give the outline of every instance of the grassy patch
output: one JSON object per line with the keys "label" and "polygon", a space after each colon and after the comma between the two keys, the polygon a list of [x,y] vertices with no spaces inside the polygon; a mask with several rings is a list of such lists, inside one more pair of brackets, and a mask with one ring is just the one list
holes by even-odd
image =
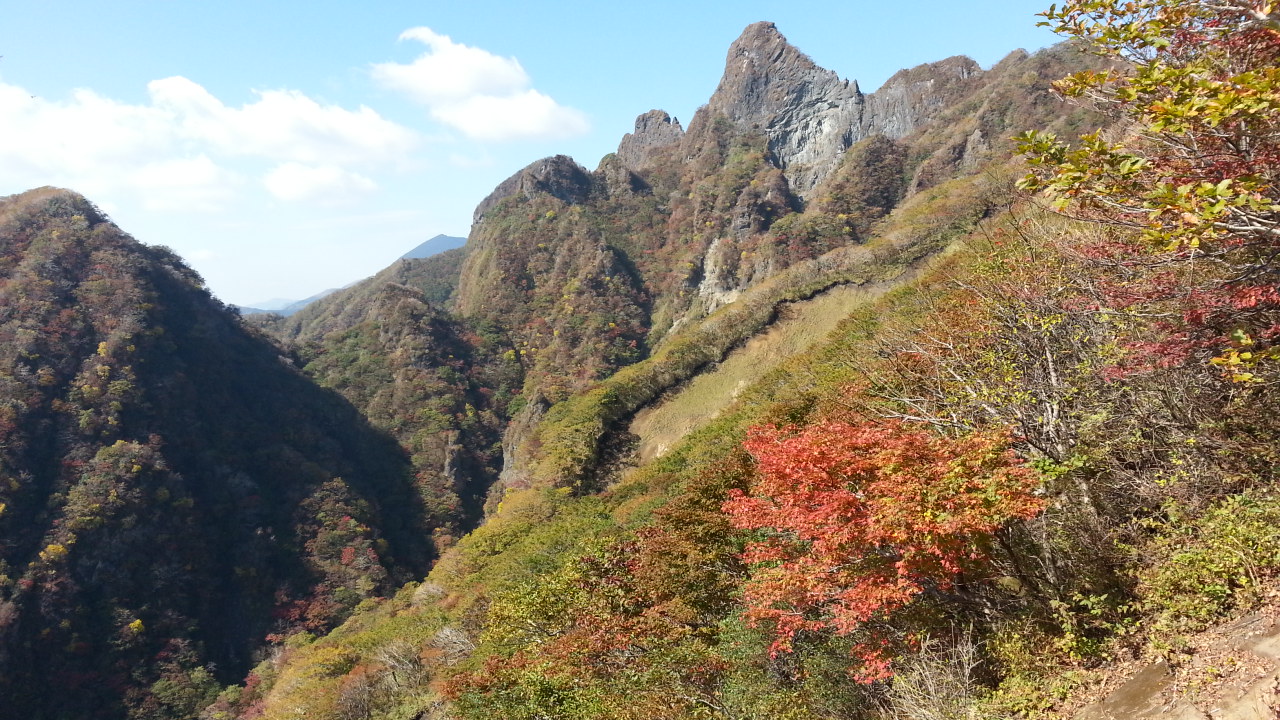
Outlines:
{"label": "grassy patch", "polygon": [[835,287],[809,300],[790,304],[784,309],[779,320],[733,352],[713,369],[696,376],[667,400],[639,411],[629,430],[639,437],[639,458],[643,462],[661,455],[683,437],[723,411],[746,389],[753,385],[788,359],[805,352],[832,332],[854,308],[875,300],[890,287],[891,283],[875,283],[868,285]]}

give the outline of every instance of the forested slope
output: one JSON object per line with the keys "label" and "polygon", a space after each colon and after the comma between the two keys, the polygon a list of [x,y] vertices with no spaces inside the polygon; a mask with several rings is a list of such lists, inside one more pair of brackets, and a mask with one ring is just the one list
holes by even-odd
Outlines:
{"label": "forested slope", "polygon": [[173,717],[193,714],[221,685],[244,676],[269,633],[328,629],[364,598],[386,592],[425,571],[432,559],[424,510],[412,488],[409,460],[392,439],[374,430],[348,402],[308,381],[266,340],[246,331],[170,251],[137,244],[74,192],[44,189],[0,200],[0,658],[5,717]]}
{"label": "forested slope", "polygon": [[[429,575],[323,639],[300,637],[210,710],[210,716],[613,718],[698,717],[870,718],[1049,717],[1076,709],[1073,698],[1108,684],[1108,663],[1163,660],[1186,688],[1254,670],[1243,661],[1208,678],[1188,675],[1194,634],[1267,598],[1280,569],[1280,501],[1275,494],[1276,181],[1274,160],[1280,18],[1261,5],[1152,2],[1126,4],[1078,2],[1050,12],[1050,21],[1116,62],[1117,73],[1079,72],[1059,86],[1067,95],[1092,98],[1123,125],[1064,145],[1045,133],[1021,138],[1035,173],[1013,192],[1014,169],[993,152],[982,174],[966,176],[957,160],[977,135],[960,114],[914,137],[964,139],[898,160],[892,141],[868,137],[861,171],[908,178],[882,218],[859,230],[822,205],[825,178],[777,159],[805,152],[783,135],[745,133],[720,167],[759,195],[714,191],[688,211],[713,230],[697,251],[646,239],[645,228],[680,228],[679,200],[717,185],[658,195],[614,243],[592,216],[603,203],[661,182],[662,153],[704,126],[733,137],[732,112],[683,136],[661,115],[643,116],[636,133],[659,131],[665,142],[623,143],[636,172],[609,186],[609,158],[597,176],[558,159],[529,167],[480,208],[467,268],[487,263],[515,283],[477,293],[465,273],[457,298],[462,313],[526,318],[518,304],[551,287],[564,303],[526,315],[550,326],[507,328],[537,353],[570,351],[573,310],[605,295],[582,280],[624,275],[622,297],[638,318],[650,311],[644,358],[606,377],[599,352],[584,373],[550,362],[526,377],[525,389],[551,388],[521,431],[523,450],[488,521],[445,554]],[[856,311],[816,347],[768,374],[658,460],[629,468],[623,428],[635,411],[714,363],[773,318],[781,305],[840,283],[900,286]],[[717,240],[746,258],[798,229],[805,251],[770,268],[701,293]],[[675,282],[617,262],[625,242],[686,251],[695,272]],[[918,98],[903,90],[874,102],[829,82],[840,117],[900,119]],[[967,66],[953,59],[932,70],[960,77],[947,91],[965,97]],[[498,238],[514,237],[541,264],[522,266]],[[594,264],[575,277],[561,247],[584,253]],[[1088,129],[1079,116],[1023,126]],[[954,107],[1000,107],[990,96]],[[766,27],[745,34],[772,43]]]}
{"label": "forested slope", "polygon": [[[480,203],[466,248],[397,264],[288,318],[241,319],[218,303],[168,250],[138,245],[77,194],[47,188],[0,201],[0,710],[6,717],[399,718],[1063,718],[1116,685],[1117,668],[1159,662],[1196,712],[1216,710],[1198,691],[1226,677],[1239,685],[1280,681],[1280,665],[1258,658],[1197,666],[1200,634],[1280,593],[1280,501],[1275,488],[1280,307],[1276,267],[1280,16],[1266,3],[1074,0],[1046,17],[1071,42],[982,69],[962,56],[902,71],[872,94],[814,64],[767,22],[749,26],[731,48],[718,90],[685,128],[663,111],[650,111],[593,172],[562,155],[529,164]],[[752,358],[763,336],[837,292],[851,299],[802,352]],[[636,418],[681,403],[686,432],[667,432],[661,452],[637,452]],[[755,364],[698,416],[688,405],[701,377]]]}

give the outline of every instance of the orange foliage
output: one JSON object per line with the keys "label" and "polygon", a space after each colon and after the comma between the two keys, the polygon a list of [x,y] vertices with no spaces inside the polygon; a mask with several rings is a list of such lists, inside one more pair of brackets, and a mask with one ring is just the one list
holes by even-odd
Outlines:
{"label": "orange foliage", "polygon": [[1039,478],[1007,450],[1008,438],[1004,432],[977,433],[958,439],[945,438],[891,421],[880,424],[832,422],[814,425],[798,433],[769,426],[753,429],[744,446],[758,461],[759,475],[749,494],[734,490],[723,507],[737,528],[766,531],[765,538],[748,544],[742,557],[754,570],[745,587],[746,618],[753,624],[769,624],[777,631],[772,652],[791,651],[798,633],[825,630],[859,637],[854,652],[862,663],[852,671],[864,683],[889,677],[884,638],[866,638],[869,623],[884,619],[929,589],[949,590],[964,571],[980,567],[990,535],[1012,519],[1033,517],[1044,505],[1033,493]]}

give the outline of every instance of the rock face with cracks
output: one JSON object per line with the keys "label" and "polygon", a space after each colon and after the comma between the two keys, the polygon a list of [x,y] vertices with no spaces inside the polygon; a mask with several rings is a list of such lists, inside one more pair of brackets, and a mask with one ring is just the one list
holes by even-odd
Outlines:
{"label": "rock face with cracks", "polygon": [[862,124],[867,102],[856,81],[843,80],[834,72],[818,67],[810,58],[788,43],[773,23],[761,22],[747,27],[729,49],[725,71],[718,87],[702,114],[722,115],[740,127],[759,130],[767,136],[769,149],[786,173],[794,191],[803,196],[833,170],[844,150],[864,135]]}
{"label": "rock face with cracks", "polygon": [[617,155],[627,167],[641,170],[649,168],[655,151],[680,141],[684,135],[684,131],[679,121],[661,110],[652,110],[636,118],[635,131],[624,136],[617,151]]}
{"label": "rock face with cracks", "polygon": [[876,93],[864,94],[855,80],[841,79],[836,73],[820,67],[786,40],[773,23],[762,22],[749,25],[729,49],[724,75],[713,97],[690,126],[720,114],[740,128],[760,131],[766,136],[769,150],[785,174],[794,194],[805,199],[838,165],[845,151],[854,143],[876,134],[896,139],[910,135],[978,84],[984,73],[973,59],[958,56],[898,72]]}

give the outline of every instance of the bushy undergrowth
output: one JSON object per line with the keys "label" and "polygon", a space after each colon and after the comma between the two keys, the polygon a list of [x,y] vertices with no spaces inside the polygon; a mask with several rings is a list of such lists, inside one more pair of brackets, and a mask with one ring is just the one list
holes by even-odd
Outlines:
{"label": "bushy undergrowth", "polygon": [[1137,590],[1141,612],[1150,617],[1148,629],[1158,650],[1177,650],[1181,634],[1203,630],[1212,622],[1257,600],[1257,590],[1280,569],[1280,499],[1271,491],[1253,491],[1230,496],[1197,515],[1172,502],[1161,517],[1145,521],[1156,537],[1143,547],[1143,568]]}
{"label": "bushy undergrowth", "polygon": [[[1047,212],[1028,199],[1002,209],[973,181],[939,185],[896,210],[866,247],[834,251],[775,276],[700,324],[676,331],[649,357],[551,409],[538,432],[534,488],[508,490],[495,514],[440,561],[425,585],[348,624],[422,621],[459,649],[447,653],[412,632],[423,662],[412,693],[378,694],[399,653],[388,635],[362,644],[344,629],[283,665],[266,697],[267,712],[283,712],[269,698],[305,687],[315,713],[352,717],[443,716],[537,718],[691,718],[1050,717],[1118,651],[1180,649],[1178,638],[1250,606],[1253,592],[1280,567],[1275,490],[1275,301],[1239,270],[1271,275],[1266,224],[1278,207],[1265,168],[1242,180],[1247,198],[1226,184],[1173,187],[1147,229],[1175,242],[1153,246],[1100,203],[1085,224]],[[847,319],[820,347],[786,362],[666,455],[602,488],[602,441],[637,409],[721,357],[772,320],[781,302],[804,299],[831,285],[892,277],[918,261],[918,276]],[[1148,63],[1168,52],[1185,67],[1214,70],[1213,41],[1234,61],[1238,47],[1215,28],[1239,23],[1251,57],[1275,58],[1276,28],[1223,4],[1077,1],[1049,14],[1075,34],[1129,42],[1127,60]],[[1028,186],[1052,185],[1066,202],[1104,187],[1118,194],[1141,173],[1174,174],[1159,144],[1145,157],[1087,138],[1079,152],[1031,138],[1043,174]],[[1148,10],[1188,21],[1209,45],[1197,46],[1181,34],[1162,44],[1111,17],[1146,23]],[[758,162],[746,146],[725,145],[726,181],[736,191]],[[1066,86],[1110,92],[1122,106],[1135,96],[1103,75],[1085,73]],[[1246,92],[1233,128],[1245,132],[1270,122]],[[800,218],[782,223],[786,231],[812,235],[843,230]],[[1195,125],[1168,117],[1137,144]],[[709,185],[698,196],[710,208],[721,199]],[[1217,220],[1228,215],[1263,224],[1241,227]],[[1229,333],[1234,311],[1241,312],[1240,333]],[[1264,72],[1238,82],[1252,89]]]}

